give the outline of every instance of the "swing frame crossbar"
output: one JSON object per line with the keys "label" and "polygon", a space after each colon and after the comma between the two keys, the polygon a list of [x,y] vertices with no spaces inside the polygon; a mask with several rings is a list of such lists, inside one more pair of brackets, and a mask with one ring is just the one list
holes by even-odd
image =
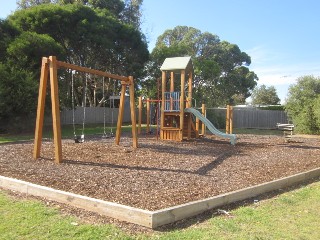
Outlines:
{"label": "swing frame crossbar", "polygon": [[132,144],[133,148],[137,148],[138,144],[135,107],[134,92],[134,81],[132,76],[127,77],[109,73],[64,62],[58,61],[55,56],[42,57],[42,63],[40,79],[37,111],[35,131],[34,147],[33,158],[37,160],[40,156],[42,141],[44,118],[45,101],[47,88],[48,75],[50,79],[51,95],[52,112],[53,134],[53,138],[55,154],[55,163],[62,163],[62,145],[61,134],[60,111],[58,91],[58,74],[57,72],[59,68],[69,69],[110,78],[121,81],[121,90],[119,112],[116,133],[115,144],[120,145],[121,129],[123,121],[125,96],[127,85],[129,88],[132,131]]}

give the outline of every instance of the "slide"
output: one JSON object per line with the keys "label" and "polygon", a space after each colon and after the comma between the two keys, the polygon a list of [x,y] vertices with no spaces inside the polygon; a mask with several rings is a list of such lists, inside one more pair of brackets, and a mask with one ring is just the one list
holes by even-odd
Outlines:
{"label": "slide", "polygon": [[203,116],[200,112],[193,108],[186,108],[185,111],[191,113],[198,118],[206,125],[210,132],[222,138],[225,138],[230,139],[230,143],[233,145],[235,145],[236,141],[236,135],[234,134],[226,134],[220,131],[216,128],[214,126],[207,118]]}

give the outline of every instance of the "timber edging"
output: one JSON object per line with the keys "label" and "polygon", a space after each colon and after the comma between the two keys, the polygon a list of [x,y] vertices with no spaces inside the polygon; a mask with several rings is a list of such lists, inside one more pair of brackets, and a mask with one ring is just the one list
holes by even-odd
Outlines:
{"label": "timber edging", "polygon": [[38,185],[23,181],[2,176],[0,176],[0,187],[10,190],[16,191],[27,194],[46,198],[63,203],[69,204],[73,206],[98,213],[106,216],[151,228],[156,228],[161,226],[167,224],[190,217],[195,216],[208,210],[213,209],[228,204],[243,200],[276,190],[292,186],[296,184],[301,183],[314,178],[320,177],[320,168],[319,168],[268,182],[231,192],[200,200],[167,208],[154,211],[145,210],[132,207],[102,200],[88,197]]}

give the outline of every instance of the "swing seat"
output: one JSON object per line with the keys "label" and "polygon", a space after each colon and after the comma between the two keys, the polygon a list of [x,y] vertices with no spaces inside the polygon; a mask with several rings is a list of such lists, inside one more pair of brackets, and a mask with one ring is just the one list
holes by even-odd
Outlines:
{"label": "swing seat", "polygon": [[84,141],[84,135],[82,134],[83,135],[78,136],[80,135],[75,135],[74,139],[75,141],[75,143],[83,143]]}
{"label": "swing seat", "polygon": [[109,134],[104,133],[102,136],[103,139],[105,139],[114,137],[114,134],[113,133],[109,133]]}

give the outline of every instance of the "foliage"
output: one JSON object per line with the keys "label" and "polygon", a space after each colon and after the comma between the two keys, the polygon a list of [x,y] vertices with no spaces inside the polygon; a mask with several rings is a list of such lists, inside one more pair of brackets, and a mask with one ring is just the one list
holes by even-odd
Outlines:
{"label": "foliage", "polygon": [[257,87],[253,89],[251,97],[252,97],[252,104],[255,105],[274,105],[279,104],[280,100],[277,94],[276,90],[274,86],[267,87],[267,86],[263,84],[259,87]]}
{"label": "foliage", "polygon": [[0,121],[1,125],[5,125],[8,121],[11,125],[23,120],[34,113],[36,108],[35,102],[36,102],[38,90],[37,82],[34,81],[34,76],[32,72],[6,64],[0,63]]}
{"label": "foliage", "polygon": [[264,110],[274,110],[283,111],[285,110],[285,106],[281,105],[276,105],[272,106],[262,106],[257,109]]}
{"label": "foliage", "polygon": [[224,105],[233,101],[233,99],[244,99],[250,96],[250,91],[256,86],[258,78],[255,73],[249,70],[247,66],[251,63],[250,57],[244,52],[242,52],[236,44],[232,44],[226,41],[220,41],[219,36],[206,32],[203,33],[199,30],[191,27],[183,26],[178,26],[171,30],[166,30],[163,34],[158,37],[156,45],[152,52],[151,57],[152,63],[148,65],[148,70],[150,78],[146,80],[144,84],[148,87],[155,86],[151,83],[161,75],[159,69],[165,58],[170,57],[186,56],[187,55],[191,56],[194,64],[194,96],[198,102],[206,102],[209,107],[220,105]]}
{"label": "foliage", "polygon": [[[132,75],[138,84],[143,75],[144,64],[147,60],[149,55],[144,35],[134,26],[122,23],[114,13],[105,8],[117,0],[84,1],[79,4],[44,4],[48,1],[24,1],[27,7],[17,11],[5,20],[0,22],[0,63],[2,63],[1,74],[8,79],[1,79],[1,88],[5,88],[9,81],[16,85],[31,84],[30,89],[37,88],[40,73],[41,59],[44,56],[56,55],[60,61],[64,61],[74,64],[126,76]],[[90,105],[95,106],[104,99],[101,88],[105,88],[105,97],[118,92],[121,85],[118,81],[114,84],[108,79],[102,87],[102,79],[94,76],[88,76],[77,74],[75,81],[75,89],[76,103],[80,105],[86,96]],[[71,107],[71,73],[66,71],[59,71],[59,93],[62,107]],[[7,107],[2,110],[1,120],[7,119],[7,123],[13,115],[5,112],[11,108]],[[8,98],[3,104],[15,105],[18,99]],[[35,107],[26,106],[25,112],[34,113]],[[26,92],[25,97],[29,96],[32,103],[36,105],[36,96],[30,96]],[[10,71],[15,71],[15,78],[24,79],[24,83],[11,77]],[[119,9],[124,10],[124,3],[119,0],[120,4]],[[85,95],[84,92],[85,80],[88,87]],[[4,94],[6,90],[0,88],[0,94]],[[92,4],[96,7],[88,7],[87,5]],[[55,0],[49,3],[56,3]]]}
{"label": "foliage", "polygon": [[290,86],[287,99],[285,108],[289,116],[292,120],[296,128],[295,129],[300,132],[310,134],[316,134],[320,133],[320,116],[319,112],[320,100],[320,78],[312,76],[304,76],[297,79],[297,83]]}
{"label": "foliage", "polygon": [[24,9],[40,5],[47,4],[58,4],[62,5],[73,4],[78,4],[86,6],[95,9],[106,9],[109,11],[120,20],[125,23],[133,26],[137,29],[139,29],[141,24],[140,20],[141,16],[141,7],[143,0],[123,0],[125,1],[119,0],[19,0],[17,2],[19,9]]}

